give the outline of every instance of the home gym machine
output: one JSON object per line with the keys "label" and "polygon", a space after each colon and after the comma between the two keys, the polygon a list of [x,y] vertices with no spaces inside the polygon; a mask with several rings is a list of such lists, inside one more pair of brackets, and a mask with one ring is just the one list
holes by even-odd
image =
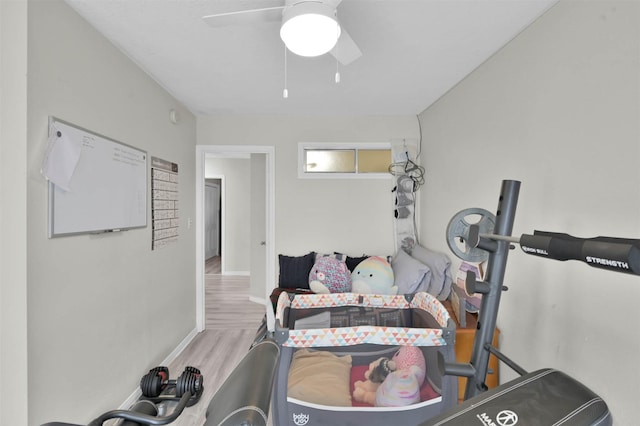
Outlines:
{"label": "home gym machine", "polygon": [[[439,366],[443,373],[467,378],[464,402],[453,409],[423,423],[423,426],[494,425],[508,426],[523,425],[588,425],[611,426],[612,418],[605,402],[593,392],[576,380],[555,369],[542,369],[529,373],[492,345],[501,295],[507,288],[503,284],[508,254],[518,243],[525,253],[557,260],[580,260],[593,267],[640,275],[640,240],[605,237],[583,239],[560,233],[536,231],[531,235],[524,234],[519,237],[511,236],[520,187],[519,181],[505,180],[502,184],[496,216],[483,209],[474,208],[461,211],[452,218],[447,228],[447,244],[460,259],[471,262],[487,262],[485,281],[478,281],[473,271],[467,272],[465,286],[467,294],[481,293],[482,297],[470,363],[447,363],[440,359]],[[521,376],[516,379],[488,391],[485,382],[490,354],[495,356]],[[468,221],[467,217],[474,217],[477,221]]]}

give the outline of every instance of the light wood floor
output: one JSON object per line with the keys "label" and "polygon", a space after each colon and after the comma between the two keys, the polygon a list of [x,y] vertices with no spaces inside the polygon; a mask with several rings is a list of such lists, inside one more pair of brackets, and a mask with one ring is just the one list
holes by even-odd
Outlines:
{"label": "light wood floor", "polygon": [[205,275],[218,274],[222,273],[221,272],[221,257],[219,256],[215,256],[210,258],[205,261]]}
{"label": "light wood floor", "polygon": [[202,371],[205,390],[200,400],[196,405],[186,408],[183,414],[171,425],[182,426],[198,426],[204,423],[206,410],[210,400],[229,375],[249,350],[265,312],[263,305],[249,301],[249,276],[227,276],[219,275],[219,258],[214,258],[205,266],[205,292],[206,330],[198,334],[179,356],[168,367],[172,378],[177,378],[186,366],[194,366]]}
{"label": "light wood floor", "polygon": [[205,329],[210,330],[245,330],[249,329],[255,332],[266,311],[264,305],[249,301],[249,276],[244,276],[205,275],[205,306],[206,316]]}

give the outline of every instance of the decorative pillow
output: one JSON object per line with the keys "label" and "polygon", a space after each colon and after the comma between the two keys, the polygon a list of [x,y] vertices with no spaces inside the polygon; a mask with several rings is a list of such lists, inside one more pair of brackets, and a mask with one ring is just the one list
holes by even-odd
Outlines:
{"label": "decorative pillow", "polygon": [[323,253],[316,253],[316,256],[315,261],[317,262],[320,258],[325,257],[336,259],[342,262],[345,262],[347,256],[341,253],[335,252],[333,254]]}
{"label": "decorative pillow", "polygon": [[313,403],[331,406],[351,406],[350,383],[350,374],[352,363],[351,355],[339,357],[328,351],[311,351],[307,349],[300,349],[294,353],[289,370],[288,381],[288,396],[297,399]]}
{"label": "decorative pillow", "polygon": [[450,269],[450,260],[445,254],[441,254],[428,249],[420,245],[415,245],[410,253],[411,257],[418,260],[429,267],[431,271],[430,281],[426,281],[428,289],[426,291],[435,296],[440,300],[446,300],[450,294],[452,281],[452,277]]}
{"label": "decorative pillow", "polygon": [[311,252],[303,256],[291,256],[279,255],[279,288],[302,288],[307,289],[309,288],[308,283],[309,274],[315,262],[315,252]]}
{"label": "decorative pillow", "polygon": [[420,288],[423,282],[428,284],[431,275],[431,271],[429,267],[407,254],[404,250],[400,249],[394,258],[391,263],[394,273],[394,283],[398,288],[398,294],[410,294],[422,290],[426,291],[426,288]]}
{"label": "decorative pillow", "polygon": [[370,256],[364,255],[360,257],[353,257],[347,256],[345,262],[350,272],[354,272],[353,271],[358,265],[360,263],[368,258]]}

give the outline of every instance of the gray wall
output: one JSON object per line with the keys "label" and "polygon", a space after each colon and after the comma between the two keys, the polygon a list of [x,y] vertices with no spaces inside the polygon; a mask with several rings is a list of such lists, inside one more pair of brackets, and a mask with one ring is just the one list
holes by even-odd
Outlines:
{"label": "gray wall", "polygon": [[[501,181],[509,178],[523,181],[513,234],[532,233],[535,229],[568,233],[579,237],[610,236],[640,238],[640,175],[638,165],[640,149],[640,3],[633,1],[562,1],[549,12],[421,115],[424,131],[423,162],[427,170],[427,183],[422,192],[422,242],[437,249],[446,250],[445,231],[449,219],[458,211],[470,207],[482,207],[495,212]],[[527,370],[554,366],[575,377],[601,395],[611,407],[616,425],[636,424],[640,414],[637,398],[640,391],[638,308],[640,293],[639,277],[593,269],[578,261],[559,262],[525,255],[518,249],[510,253],[506,279],[509,291],[504,294],[498,324],[502,332],[501,347]],[[503,380],[514,377],[505,367],[501,371]]]}
{"label": "gray wall", "polygon": [[214,117],[198,117],[198,145],[266,145],[275,147],[275,202],[276,254],[301,255],[313,250],[323,252],[341,251],[353,255],[392,255],[394,250],[392,191],[393,179],[297,179],[298,142],[388,142],[394,138],[417,138],[418,126],[416,117],[293,117],[271,116],[218,116]]}
{"label": "gray wall", "polygon": [[26,239],[27,227],[26,202],[27,182],[25,178],[27,171],[27,13],[26,2],[11,2],[1,1],[0,6],[0,295],[0,425],[27,425],[28,392],[26,379],[28,375],[27,360],[27,305],[26,264],[27,258]]}
{"label": "gray wall", "polygon": [[[29,424],[35,425],[52,420],[87,422],[102,412],[117,407],[137,386],[142,374],[168,356],[195,327],[195,235],[187,220],[194,217],[194,186],[195,118],[149,77],[62,1],[28,1],[28,52],[27,243]],[[151,251],[151,209],[148,227],[109,235],[89,235],[47,239],[47,185],[39,171],[47,139],[47,118],[49,114],[147,151],[148,154],[179,164],[180,234],[177,243],[160,250]],[[176,126],[169,121],[170,109],[177,109],[181,119]]]}

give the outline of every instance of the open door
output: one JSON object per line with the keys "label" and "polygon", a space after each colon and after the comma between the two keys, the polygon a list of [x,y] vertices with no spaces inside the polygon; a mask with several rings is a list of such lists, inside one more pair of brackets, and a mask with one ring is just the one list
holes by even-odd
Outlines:
{"label": "open door", "polygon": [[[196,152],[196,302],[196,329],[202,332],[205,328],[205,279],[204,275],[205,245],[205,158],[209,155],[225,158],[245,158],[257,155],[256,162],[261,164],[261,171],[251,175],[255,177],[262,176],[262,184],[256,179],[255,188],[261,185],[263,198],[253,202],[255,206],[259,203],[264,205],[256,209],[255,226],[261,226],[262,233],[254,239],[248,254],[255,262],[250,259],[252,277],[250,292],[252,299],[257,302],[263,301],[270,307],[269,295],[276,286],[275,222],[275,148],[271,146],[218,145],[196,145]],[[275,319],[273,309],[267,310],[267,324],[270,330],[274,329]],[[258,260],[262,252],[262,261]]]}

